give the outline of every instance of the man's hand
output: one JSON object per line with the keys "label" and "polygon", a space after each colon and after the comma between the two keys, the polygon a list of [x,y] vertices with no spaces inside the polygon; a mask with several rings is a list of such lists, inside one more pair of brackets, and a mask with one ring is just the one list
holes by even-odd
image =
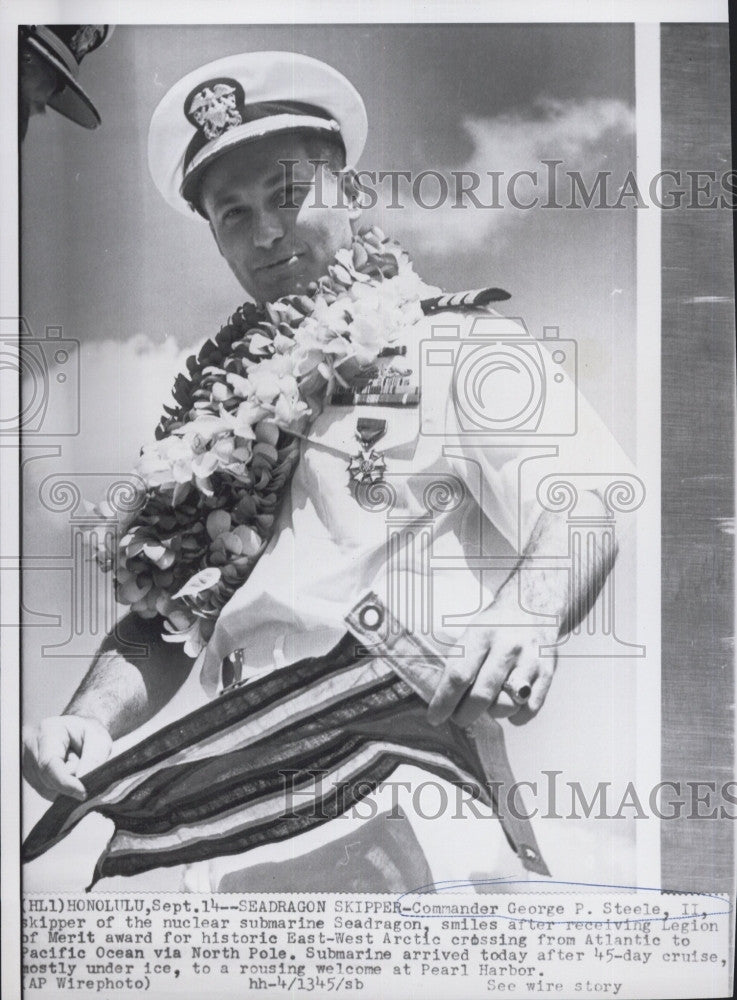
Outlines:
{"label": "man's hand", "polygon": [[87,772],[102,763],[109,757],[112,746],[112,737],[106,728],[94,718],[72,715],[46,718],[36,726],[23,728],[23,772],[26,779],[39,794],[48,799],[53,799],[61,793],[83,801],[88,795],[78,776]]}
{"label": "man's hand", "polygon": [[[616,549],[595,546],[584,572],[579,574],[575,591],[570,590],[569,573],[537,564],[536,557],[542,553],[565,558],[569,547],[567,518],[560,513],[544,512],[536,523],[517,567],[500,589],[494,601],[461,636],[460,643],[464,650],[464,656],[449,659],[445,672],[428,708],[428,720],[436,725],[450,718],[461,727],[468,729],[485,711],[497,716],[509,716],[513,724],[523,724],[536,715],[544,703],[554,675],[557,659],[553,649],[541,654],[541,647],[551,646],[583,620],[596,600],[616,558]],[[597,492],[586,492],[580,502],[580,511],[600,518],[608,510]],[[558,621],[560,625],[530,626],[506,624],[518,620],[521,607]],[[506,682],[515,691],[528,684],[532,689],[526,704],[518,706],[501,687]]]}
{"label": "man's hand", "polygon": [[[90,668],[62,715],[45,719],[36,726],[25,728],[23,734],[23,771],[27,781],[43,796],[52,799],[61,793],[83,800],[88,796],[79,778],[109,758],[113,742],[146,722],[169,701],[187,678],[193,664],[183,651],[162,640],[160,620],[145,620],[131,612],[121,619],[106,636]],[[128,661],[119,648],[120,644],[135,646],[147,652],[144,658]]]}
{"label": "man's hand", "polygon": [[[540,647],[554,644],[558,637],[558,627],[530,627],[510,625],[477,624],[466,629],[459,641],[464,650],[464,657],[449,658],[445,672],[428,708],[428,720],[435,725],[450,719],[463,728],[468,728],[486,711],[496,716],[509,716],[512,723],[522,724],[534,717],[543,705],[554,675],[557,659],[555,655],[541,655]],[[518,705],[501,687],[506,682],[515,691],[528,684],[532,691],[525,705]],[[496,616],[505,621],[502,609],[498,607]]]}

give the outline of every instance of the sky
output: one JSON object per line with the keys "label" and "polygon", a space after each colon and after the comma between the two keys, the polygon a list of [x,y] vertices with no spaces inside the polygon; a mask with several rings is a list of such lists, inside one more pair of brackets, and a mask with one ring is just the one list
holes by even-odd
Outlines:
{"label": "sky", "polygon": [[[215,58],[245,50],[288,49],[328,60],[351,79],[366,101],[370,135],[358,168],[373,170],[505,171],[542,170],[542,159],[563,159],[561,170],[577,170],[592,178],[596,170],[609,169],[620,179],[634,163],[634,84],[632,27],[625,25],[401,25],[397,26],[118,27],[109,45],[85,59],[81,76],[103,114],[102,128],[88,133],[51,112],[32,122],[23,151],[23,308],[34,329],[58,324],[85,345],[109,341],[111,354],[140,335],[170,356],[172,347],[192,348],[219,327],[245,296],[217,252],[206,226],[173,212],[156,191],[147,170],[146,139],[150,114],[169,86],[188,71]],[[379,205],[370,217],[407,246],[422,277],[451,291],[495,285],[510,291],[509,312],[522,317],[536,336],[544,325],[559,325],[561,337],[577,339],[582,362],[581,385],[626,447],[633,446],[633,387],[635,211],[476,209],[387,209]],[[431,181],[423,190],[428,203],[434,194]]]}
{"label": "sky", "polygon": [[[25,467],[26,554],[63,559],[68,546],[68,513],[53,513],[37,497],[48,476],[70,473],[87,490],[95,490],[94,473],[116,474],[131,468],[141,444],[150,439],[168,390],[187,353],[219,328],[245,296],[217,252],[207,226],[174,212],[161,198],[147,173],[146,142],[149,117],[166,90],[185,73],[216,58],[246,50],[292,50],[325,59],[351,79],[365,100],[369,122],[368,142],[357,167],[370,170],[504,171],[541,170],[543,159],[562,159],[561,170],[581,171],[588,179],[605,168],[622,180],[635,161],[633,32],[629,25],[406,25],[382,26],[117,27],[109,45],[85,58],[80,76],[103,116],[102,128],[88,133],[52,112],[32,120],[22,152],[22,311],[38,338],[47,326],[61,326],[65,337],[79,342],[79,381],[73,395],[52,401],[59,408],[79,406],[79,433],[63,440],[61,457],[37,459]],[[579,344],[579,385],[632,456],[635,448],[635,210],[389,209],[380,203],[368,218],[405,244],[423,278],[450,291],[495,285],[512,293],[504,312],[522,317],[534,336],[551,324]],[[632,748],[613,756],[622,716],[632,709],[632,669],[623,667],[617,680],[572,661],[555,685],[548,720],[537,719],[533,745],[523,731],[511,733],[513,752],[528,767],[572,766],[581,782],[631,773]],[[60,640],[63,629],[30,629],[24,668],[25,709],[29,720],[60,711],[89,662],[79,658],[44,660],[38,656],[41,644]],[[37,611],[67,613],[68,581],[63,573],[27,573],[26,606]],[[600,827],[581,827],[579,853],[595,870],[598,838],[611,835]],[[600,709],[581,721],[578,698],[597,700]],[[581,730],[581,744],[555,740],[560,728]],[[611,856],[611,874],[622,874],[623,856]]]}

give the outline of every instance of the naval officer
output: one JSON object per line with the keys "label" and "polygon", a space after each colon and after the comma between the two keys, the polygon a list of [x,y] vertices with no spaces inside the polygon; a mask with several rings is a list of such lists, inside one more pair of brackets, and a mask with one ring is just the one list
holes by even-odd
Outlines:
{"label": "naval officer", "polygon": [[[566,552],[566,519],[541,509],[521,470],[530,444],[487,448],[464,438],[464,411],[457,404],[452,344],[427,393],[420,384],[424,345],[441,328],[453,328],[457,346],[483,319],[496,320],[476,296],[445,299],[429,284],[422,295],[430,305],[402,335],[401,403],[379,392],[370,427],[378,427],[391,495],[390,514],[380,491],[361,491],[348,474],[360,430],[364,399],[328,399],[317,408],[271,544],[248,580],[222,612],[204,657],[201,678],[210,693],[223,686],[223,664],[236,662],[242,678],[327,651],[344,631],[343,616],[368,589],[389,595],[399,572],[407,599],[405,624],[417,621],[433,605],[431,632],[448,650],[455,649],[427,711],[432,723],[471,726],[487,711],[525,724],[541,709],[555,672],[555,655],[542,655],[592,604],[611,567],[611,553],[597,553],[572,594],[566,573],[536,568],[535,557]],[[331,66],[293,53],[256,53],[228,57],[194,71],[175,84],[159,104],[151,123],[148,160],[156,186],[173,208],[208,224],[218,251],[248,295],[261,304],[289,294],[308,294],[339,251],[352,247],[360,228],[360,200],[354,170],[367,136],[366,111],[357,90]],[[77,774],[107,758],[114,740],[150,719],[184,682],[190,663],[160,639],[160,622],[142,622],[129,615],[121,631],[147,641],[152,652],[146,664],[127,662],[110,635],[65,712],[25,732],[25,777],[43,794],[86,794]],[[248,867],[248,858],[216,860],[190,877],[194,887],[227,890],[403,890],[433,881],[412,824],[380,813],[345,837],[336,821],[324,847],[310,834],[289,845],[281,863]],[[526,819],[517,819],[504,831],[523,865],[544,870]],[[492,544],[517,556],[514,569],[493,580],[470,564]],[[447,559],[448,571],[429,574],[423,547],[409,544],[431,514],[433,555]],[[401,566],[387,545],[387,524],[392,517],[403,525]],[[550,394],[553,406],[566,404],[565,376],[557,372]],[[597,430],[577,437],[577,446],[590,456],[597,451]],[[601,498],[594,491],[580,501],[593,514],[605,514]],[[519,623],[520,606],[535,609],[536,624]],[[442,483],[440,501],[429,500],[428,485]],[[519,701],[504,693],[503,688],[529,694]],[[513,322],[505,328],[508,337],[517,335]]]}

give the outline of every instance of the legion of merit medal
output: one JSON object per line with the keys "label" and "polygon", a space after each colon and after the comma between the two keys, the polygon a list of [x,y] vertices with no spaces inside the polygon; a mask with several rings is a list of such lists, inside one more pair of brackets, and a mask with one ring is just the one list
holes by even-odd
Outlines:
{"label": "legion of merit medal", "polygon": [[351,482],[357,484],[382,482],[386,468],[387,467],[382,453],[371,447],[380,440],[386,432],[387,426],[385,420],[370,418],[359,418],[357,422],[356,436],[361,447],[359,452],[350,458],[348,468]]}

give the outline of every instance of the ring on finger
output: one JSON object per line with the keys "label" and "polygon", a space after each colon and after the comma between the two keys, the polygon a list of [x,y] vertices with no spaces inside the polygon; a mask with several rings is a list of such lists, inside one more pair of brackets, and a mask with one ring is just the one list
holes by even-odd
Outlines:
{"label": "ring on finger", "polygon": [[518,686],[511,685],[507,680],[502,685],[502,690],[519,706],[526,704],[531,694],[531,686],[528,682]]}

